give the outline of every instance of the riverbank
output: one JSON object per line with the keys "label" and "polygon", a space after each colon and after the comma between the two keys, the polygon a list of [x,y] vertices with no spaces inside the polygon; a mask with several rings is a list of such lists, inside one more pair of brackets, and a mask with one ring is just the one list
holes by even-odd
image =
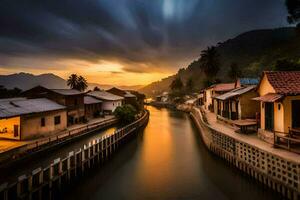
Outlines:
{"label": "riverbank", "polygon": [[3,183],[0,187],[0,199],[14,199],[19,198],[40,199],[43,197],[47,197],[48,199],[52,199],[54,194],[61,189],[66,187],[72,180],[77,179],[85,174],[92,168],[107,161],[118,149],[128,139],[135,135],[136,132],[147,124],[149,116],[149,112],[145,111],[141,117],[134,122],[122,128],[117,130],[113,133],[104,137],[98,138],[91,141],[78,150],[69,152],[67,157],[59,158],[54,159],[52,163],[45,167],[39,167],[28,174],[25,174],[19,177],[16,182],[8,183]]}
{"label": "riverbank", "polygon": [[113,116],[107,116],[104,118],[97,118],[90,121],[85,124],[79,124],[68,127],[67,129],[57,134],[47,137],[40,138],[35,140],[23,141],[1,140],[0,153],[0,165],[7,164],[32,154],[36,152],[42,151],[53,147],[57,145],[61,144],[93,132],[110,126],[117,123],[119,121]]}
{"label": "riverbank", "polygon": [[246,173],[263,184],[282,194],[282,196],[291,199],[299,199],[300,193],[300,155],[285,150],[273,148],[273,146],[260,140],[255,135],[242,135],[234,132],[234,130],[229,127],[217,122],[214,115],[203,109],[202,111],[198,108],[193,108],[191,114],[192,118],[196,124],[201,134],[203,140],[208,149],[227,161],[233,166]]}

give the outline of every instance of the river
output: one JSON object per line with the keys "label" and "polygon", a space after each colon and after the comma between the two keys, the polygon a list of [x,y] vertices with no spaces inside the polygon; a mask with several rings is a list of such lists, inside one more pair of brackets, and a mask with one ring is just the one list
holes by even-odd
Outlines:
{"label": "river", "polygon": [[61,198],[66,199],[142,199],[238,199],[275,199],[279,197],[268,189],[226,164],[226,162],[217,157],[207,150],[201,140],[200,134],[195,127],[187,114],[180,112],[148,107],[150,111],[150,119],[146,128],[139,133],[138,137],[127,144],[106,164],[72,186]]}

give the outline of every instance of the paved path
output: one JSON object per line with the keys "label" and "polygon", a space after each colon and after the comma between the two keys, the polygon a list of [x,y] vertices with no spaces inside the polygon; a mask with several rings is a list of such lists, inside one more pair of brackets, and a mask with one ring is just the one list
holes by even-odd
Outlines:
{"label": "paved path", "polygon": [[209,124],[216,130],[236,139],[254,146],[265,151],[269,152],[278,156],[300,164],[300,155],[283,149],[274,148],[272,144],[267,143],[262,140],[258,138],[256,134],[248,135],[237,133],[236,133],[234,128],[229,125],[225,124],[224,123],[217,120],[215,114],[210,112],[210,111],[205,110],[206,116]]}
{"label": "paved path", "polygon": [[[2,153],[13,149],[18,148],[27,144],[28,144],[42,140],[43,140],[48,137],[50,136],[48,135],[47,136],[47,137],[43,137],[33,140],[21,141],[17,141],[5,139],[0,139],[0,153]],[[61,132],[51,136],[56,136],[62,134],[63,134],[67,131],[74,130],[80,128],[85,127],[90,124],[99,123],[105,120],[113,119],[114,117],[113,115],[109,115],[102,118],[96,118],[91,120],[90,119],[88,123],[80,124],[73,125],[68,127],[66,130],[62,131]]]}

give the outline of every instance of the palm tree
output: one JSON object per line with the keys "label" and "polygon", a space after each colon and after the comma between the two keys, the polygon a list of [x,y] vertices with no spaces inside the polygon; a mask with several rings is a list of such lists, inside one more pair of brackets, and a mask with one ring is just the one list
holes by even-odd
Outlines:
{"label": "palm tree", "polygon": [[87,81],[86,80],[83,76],[79,76],[78,79],[78,81],[77,90],[81,91],[85,91],[87,89],[88,85]]}
{"label": "palm tree", "polygon": [[100,91],[100,88],[97,86],[95,86],[93,90],[94,91]]}
{"label": "palm tree", "polygon": [[200,65],[205,74],[210,78],[211,78],[215,77],[218,72],[220,68],[219,54],[218,53],[216,49],[216,47],[212,46],[211,47],[207,47],[207,49],[201,51]]}
{"label": "palm tree", "polygon": [[242,76],[242,72],[237,64],[238,63],[233,62],[230,66],[230,68],[228,72],[228,75],[230,79],[235,81],[240,77]]}
{"label": "palm tree", "polygon": [[71,74],[68,79],[67,81],[67,85],[72,89],[77,89],[78,83],[78,78],[77,74]]}

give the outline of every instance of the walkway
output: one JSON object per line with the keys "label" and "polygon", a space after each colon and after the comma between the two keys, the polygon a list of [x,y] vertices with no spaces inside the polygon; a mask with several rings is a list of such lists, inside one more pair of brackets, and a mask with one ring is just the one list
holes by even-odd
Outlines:
{"label": "walkway", "polygon": [[[5,139],[0,139],[0,153],[3,153],[14,149],[19,148],[25,145],[27,145],[33,143],[37,143],[46,139],[49,137],[51,136],[48,135],[46,137],[42,137],[37,139],[24,141],[17,141]],[[99,118],[91,119],[88,123],[80,124],[73,125],[68,127],[67,129],[60,132],[54,135],[50,135],[52,136],[51,137],[56,137],[64,134],[69,131],[74,131],[85,127],[88,125],[97,124],[107,120],[113,119],[116,118],[112,115],[108,115],[103,118]]]}
{"label": "walkway", "polygon": [[249,144],[265,151],[267,151],[278,156],[289,160],[300,164],[300,155],[292,152],[286,151],[288,150],[274,148],[271,144],[265,142],[258,138],[256,134],[248,135],[247,135],[236,133],[234,128],[221,122],[216,119],[216,115],[207,110],[203,109],[204,110],[209,124],[212,128],[229,136],[236,139]]}

